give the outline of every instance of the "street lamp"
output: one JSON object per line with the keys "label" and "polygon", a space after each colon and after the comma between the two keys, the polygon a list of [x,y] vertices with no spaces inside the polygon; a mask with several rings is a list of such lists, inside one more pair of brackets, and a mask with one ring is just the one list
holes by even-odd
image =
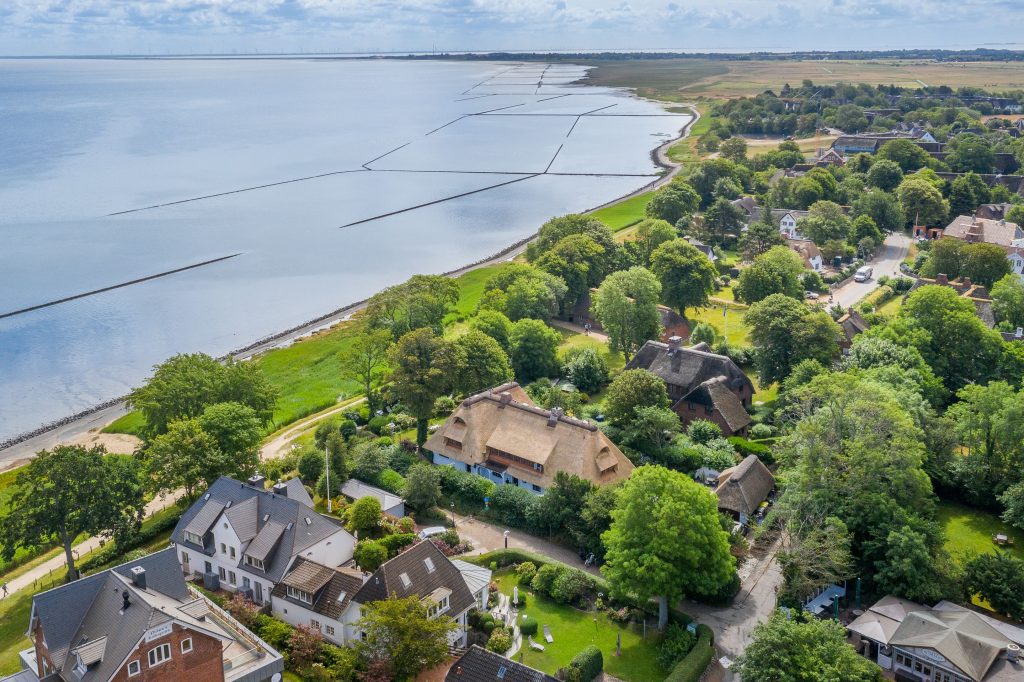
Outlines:
{"label": "street lamp", "polygon": [[506,530],[503,532],[504,542],[504,548],[508,550],[508,541],[510,533],[510,530]]}
{"label": "street lamp", "polygon": [[454,502],[452,502],[450,506],[452,515],[452,518],[453,528],[456,527],[455,506]]}

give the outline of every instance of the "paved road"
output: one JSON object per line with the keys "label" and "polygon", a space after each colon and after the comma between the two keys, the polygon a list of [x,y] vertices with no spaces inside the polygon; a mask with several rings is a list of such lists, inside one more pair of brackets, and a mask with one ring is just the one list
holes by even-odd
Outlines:
{"label": "paved road", "polygon": [[[698,621],[711,627],[715,634],[715,644],[719,655],[735,659],[751,642],[753,629],[758,624],[767,620],[776,607],[776,589],[782,584],[782,574],[776,556],[781,544],[781,538],[774,543],[765,556],[742,584],[741,589],[733,603],[726,607],[716,607],[690,602],[683,602],[680,608]],[[715,678],[727,681],[737,679],[731,672],[719,669]]]}
{"label": "paved road", "polygon": [[[873,275],[871,280],[861,283],[851,281],[832,291],[833,303],[847,308],[855,304],[878,286],[877,279],[884,275],[891,277],[900,274],[899,266],[907,254],[911,242],[911,238],[901,233],[895,233],[888,236],[884,243],[884,248],[868,263],[873,269]],[[827,306],[827,296],[821,299]]]}

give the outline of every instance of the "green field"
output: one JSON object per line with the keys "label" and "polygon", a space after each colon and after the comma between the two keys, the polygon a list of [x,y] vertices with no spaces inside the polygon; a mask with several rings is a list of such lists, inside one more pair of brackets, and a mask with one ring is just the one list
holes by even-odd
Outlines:
{"label": "green field", "polygon": [[715,329],[719,338],[726,338],[729,344],[735,346],[749,346],[749,328],[745,322],[745,310],[738,307],[729,306],[727,315],[723,314],[723,306],[712,304],[705,308],[687,310],[687,317],[692,323],[707,322]]}
{"label": "green field", "polygon": [[621,352],[611,352],[607,344],[592,336],[575,332],[559,327],[553,327],[562,335],[563,339],[559,347],[560,354],[574,348],[591,348],[597,351],[605,360],[612,371],[620,369],[625,365],[625,359]]}
{"label": "green field", "polygon": [[678,141],[668,149],[667,154],[670,160],[679,164],[688,164],[695,163],[700,160],[697,150],[697,143],[700,137],[708,131],[711,125],[710,106],[704,103],[696,105],[697,111],[701,114],[701,118],[691,125],[687,137]]}
{"label": "green field", "polygon": [[730,70],[730,64],[723,62],[695,59],[658,59],[654,60],[603,60],[597,63],[597,68],[591,70],[586,83],[592,85],[633,88],[639,96],[669,101],[682,102],[692,101],[692,96],[684,92],[685,88],[694,86],[708,78],[727,75]]}
{"label": "green field", "polygon": [[603,222],[614,231],[622,230],[646,218],[645,209],[655,192],[649,191],[634,196],[606,207],[597,210],[589,214]]}
{"label": "green field", "polygon": [[[520,614],[520,623],[523,614],[539,623],[538,633],[533,639],[546,647],[544,652],[533,651],[524,637],[521,651],[524,664],[553,675],[568,664],[576,654],[589,645],[595,644],[602,650],[605,673],[628,682],[661,682],[669,672],[661,668],[656,661],[659,635],[651,628],[643,640],[642,629],[635,626],[622,626],[611,621],[604,613],[580,611],[536,595],[527,589],[527,606]],[[511,596],[518,579],[512,572],[495,575],[501,592]],[[554,643],[544,642],[543,625],[549,625]],[[621,632],[622,640],[622,657],[615,657],[616,639]]]}
{"label": "green field", "polygon": [[997,548],[991,537],[998,533],[1004,534],[1015,541],[1015,545],[1009,550],[1018,558],[1024,560],[1024,532],[1002,522],[997,516],[986,511],[969,507],[953,502],[941,501],[938,506],[938,520],[945,533],[947,549],[955,559],[960,560],[966,555],[991,552]]}

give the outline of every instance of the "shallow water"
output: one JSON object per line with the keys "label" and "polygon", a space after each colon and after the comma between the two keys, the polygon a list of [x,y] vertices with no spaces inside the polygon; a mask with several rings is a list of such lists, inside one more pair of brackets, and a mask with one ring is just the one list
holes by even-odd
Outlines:
{"label": "shallow water", "polygon": [[549,216],[591,208],[649,183],[656,172],[649,150],[677,133],[688,119],[613,90],[571,85],[586,70],[574,66],[495,63],[297,60],[0,60],[0,315],[234,254],[234,258],[76,300],[0,318],[0,440],[121,395],[147,376],[152,365],[177,352],[204,351],[217,356],[325,313],[420,272],[445,272],[490,255],[533,232]]}

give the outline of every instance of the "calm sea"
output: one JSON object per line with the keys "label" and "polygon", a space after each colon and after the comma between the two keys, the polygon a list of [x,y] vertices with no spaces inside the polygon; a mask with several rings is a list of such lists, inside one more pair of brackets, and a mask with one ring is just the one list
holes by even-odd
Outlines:
{"label": "calm sea", "polygon": [[[570,84],[586,71],[570,65],[326,60],[224,60],[0,60],[0,441],[125,393],[147,376],[152,365],[177,352],[203,351],[217,356],[352,302],[418,272],[445,272],[490,255],[531,234],[549,216],[590,208],[647,184],[657,171],[648,153],[687,123],[684,117],[612,90]],[[17,311],[181,269],[178,273],[24,312]]]}

